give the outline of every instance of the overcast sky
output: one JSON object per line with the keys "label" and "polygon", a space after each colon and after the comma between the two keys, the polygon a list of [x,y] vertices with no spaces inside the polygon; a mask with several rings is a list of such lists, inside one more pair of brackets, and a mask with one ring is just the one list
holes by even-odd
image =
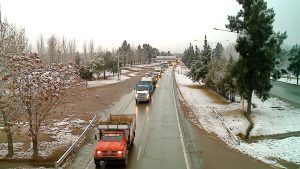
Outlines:
{"label": "overcast sky", "polygon": [[[175,52],[181,52],[190,44],[202,46],[205,33],[209,42],[222,42],[223,46],[231,42],[234,42],[237,34],[212,30],[215,27],[223,29],[228,22],[227,15],[236,15],[240,7],[235,0],[0,0],[2,16],[7,18],[9,22],[25,28],[28,38],[33,45],[39,35],[42,34],[47,38],[53,33],[59,37],[75,38],[80,51],[84,40],[88,41],[92,38],[96,44],[108,49],[119,47],[124,39],[136,46],[139,44],[147,43],[161,50]],[[288,37],[285,43],[289,45],[300,43],[300,21],[299,23],[300,13],[298,10],[300,7],[300,0],[267,0],[269,7],[273,7],[276,13],[274,27],[275,31],[287,31]],[[198,42],[194,41],[196,39],[200,40]]]}

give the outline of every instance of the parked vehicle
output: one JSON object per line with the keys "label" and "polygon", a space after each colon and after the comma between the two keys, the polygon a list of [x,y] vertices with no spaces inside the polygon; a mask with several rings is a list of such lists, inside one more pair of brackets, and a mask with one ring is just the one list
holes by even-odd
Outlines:
{"label": "parked vehicle", "polygon": [[146,101],[149,102],[151,100],[151,96],[154,90],[153,81],[152,77],[142,77],[141,81],[137,83],[135,88],[136,92],[135,99],[137,104],[138,103],[142,101]]}
{"label": "parked vehicle", "polygon": [[134,140],[135,136],[136,122],[136,118],[135,114],[123,114],[121,115],[112,115],[105,121],[99,122],[98,127],[99,134],[95,136],[99,141],[97,146],[95,150],[94,158],[94,162],[97,167],[101,167],[101,161],[106,162],[110,162],[121,163],[125,166],[129,165],[128,164],[128,155],[129,151],[133,145]]}

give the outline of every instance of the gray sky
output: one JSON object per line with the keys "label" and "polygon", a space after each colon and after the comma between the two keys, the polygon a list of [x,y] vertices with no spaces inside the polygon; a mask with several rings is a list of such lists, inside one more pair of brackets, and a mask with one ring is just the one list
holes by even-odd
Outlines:
{"label": "gray sky", "polygon": [[[31,43],[34,44],[38,36],[42,33],[47,39],[52,33],[60,37],[64,36],[70,39],[75,38],[80,51],[84,40],[88,41],[92,38],[96,44],[108,49],[119,47],[124,39],[135,45],[147,43],[161,50],[175,52],[181,52],[191,43],[202,47],[203,43],[194,41],[194,39],[203,40],[206,33],[209,42],[222,42],[223,46],[236,40],[236,35],[233,33],[217,31],[213,30],[214,27],[220,28],[224,28],[227,23],[227,15],[235,15],[240,8],[239,4],[234,0],[0,0],[2,15],[7,18],[10,23],[15,23],[17,26],[24,27]],[[287,31],[289,38],[284,42],[289,45],[300,43],[300,21],[299,23],[300,13],[296,11],[300,6],[300,0],[267,0],[269,7],[273,7],[276,14],[274,26],[275,31]],[[212,43],[214,47],[216,43]]]}

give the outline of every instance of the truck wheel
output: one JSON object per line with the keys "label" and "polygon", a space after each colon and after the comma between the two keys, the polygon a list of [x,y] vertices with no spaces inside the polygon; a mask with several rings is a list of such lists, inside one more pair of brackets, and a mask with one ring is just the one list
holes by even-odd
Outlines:
{"label": "truck wheel", "polygon": [[138,100],[136,100],[136,104],[140,103],[138,101]]}
{"label": "truck wheel", "polygon": [[101,167],[100,162],[95,162],[95,166],[98,168]]}

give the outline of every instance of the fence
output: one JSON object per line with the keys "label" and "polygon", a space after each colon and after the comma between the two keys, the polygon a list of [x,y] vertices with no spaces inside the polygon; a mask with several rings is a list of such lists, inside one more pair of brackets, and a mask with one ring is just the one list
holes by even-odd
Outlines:
{"label": "fence", "polygon": [[232,133],[230,129],[227,125],[223,119],[215,110],[214,108],[213,111],[220,119],[224,125],[226,129],[229,133],[235,140],[238,146],[239,144],[240,146],[240,140]]}
{"label": "fence", "polygon": [[91,127],[93,123],[94,123],[96,119],[96,115],[95,114],[92,120],[82,133],[79,137],[71,146],[61,157],[58,161],[55,161],[55,168],[58,169],[58,168],[65,160],[68,156],[73,150],[77,145],[84,137],[86,133]]}

